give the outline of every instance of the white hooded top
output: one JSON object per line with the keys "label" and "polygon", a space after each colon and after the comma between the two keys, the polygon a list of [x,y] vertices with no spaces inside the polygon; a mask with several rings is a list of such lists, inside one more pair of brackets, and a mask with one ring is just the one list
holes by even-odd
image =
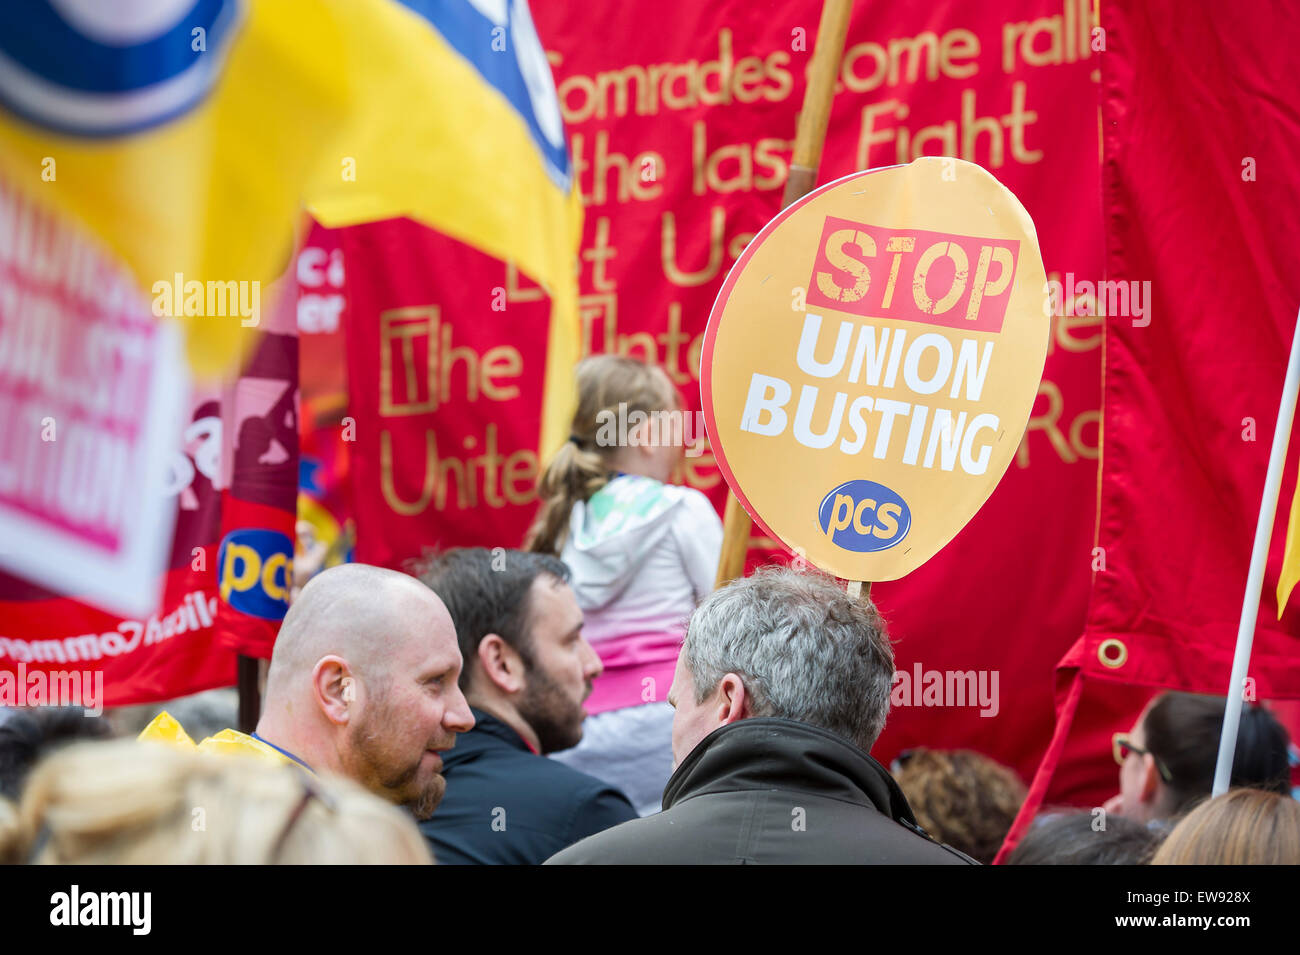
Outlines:
{"label": "white hooded top", "polygon": [[708,497],[693,488],[665,484],[645,476],[619,474],[587,501],[575,504],[561,557],[572,571],[572,588],[585,615],[584,636],[600,651],[600,643],[622,637],[652,634],[684,633],[685,620],[695,607],[713,588],[722,541],[722,523]]}

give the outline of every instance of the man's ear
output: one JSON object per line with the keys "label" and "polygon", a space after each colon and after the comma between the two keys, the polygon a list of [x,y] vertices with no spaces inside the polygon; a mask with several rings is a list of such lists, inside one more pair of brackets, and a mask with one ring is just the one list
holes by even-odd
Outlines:
{"label": "man's ear", "polygon": [[726,673],[719,682],[716,697],[716,713],[719,725],[727,725],[752,715],[749,701],[744,684],[740,677],[734,673]]}
{"label": "man's ear", "polygon": [[479,641],[477,654],[479,667],[486,688],[493,688],[502,693],[512,696],[525,688],[525,678],[523,661],[519,653],[497,634],[488,634]]}
{"label": "man's ear", "polygon": [[328,655],[319,659],[312,672],[312,690],[317,705],[328,720],[337,725],[347,725],[361,693],[360,682],[345,659],[334,655]]}

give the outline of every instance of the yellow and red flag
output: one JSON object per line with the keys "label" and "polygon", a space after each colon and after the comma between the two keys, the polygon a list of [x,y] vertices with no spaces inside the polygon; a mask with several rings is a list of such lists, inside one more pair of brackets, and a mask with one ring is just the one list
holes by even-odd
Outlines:
{"label": "yellow and red flag", "polygon": [[[515,264],[550,293],[554,306],[543,319],[547,369],[557,396],[542,443],[554,445],[562,432],[578,341],[573,263],[580,221],[553,84],[523,0],[426,2],[390,0],[37,0],[0,6],[0,350],[54,356],[42,364],[0,367],[0,407],[22,410],[0,422],[0,553],[4,632],[0,637],[0,667],[73,665],[106,673],[108,705],[145,701],[230,683],[232,659],[212,642],[232,610],[253,618],[228,633],[229,646],[265,655],[288,601],[295,484],[282,476],[296,471],[296,370],[290,338],[258,335],[271,284],[289,265],[304,207],[334,227],[405,216]],[[105,460],[122,461],[112,494],[86,489],[89,503],[70,500],[76,471],[90,458],[39,453],[57,429],[62,447],[100,446]],[[106,568],[131,567],[131,590],[101,582],[90,606],[79,602],[94,575],[68,573],[62,555],[78,548]],[[57,399],[65,381],[100,381],[102,388],[76,388],[76,405],[60,415],[35,414],[33,376],[48,364],[61,372],[44,390]],[[159,366],[184,370],[152,326],[181,329],[188,367],[199,381],[186,401],[183,383],[150,379]],[[135,426],[111,403],[123,394],[160,412]],[[136,545],[133,525],[149,528],[150,546]],[[273,488],[258,476],[269,467],[277,471]],[[28,332],[59,328],[58,340]]]}

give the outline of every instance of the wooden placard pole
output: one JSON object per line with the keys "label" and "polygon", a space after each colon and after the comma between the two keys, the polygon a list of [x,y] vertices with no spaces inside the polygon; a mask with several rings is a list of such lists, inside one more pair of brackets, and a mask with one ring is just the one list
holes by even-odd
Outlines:
{"label": "wooden placard pole", "polygon": [[[782,200],[782,209],[811,192],[815,185],[829,119],[835,84],[845,43],[853,0],[824,0],[802,108],[799,116],[791,165]],[[715,585],[719,587],[742,575],[752,527],[752,520],[733,493],[729,492],[724,518],[724,535]]]}
{"label": "wooden placard pole", "polygon": [[256,728],[259,719],[261,702],[259,686],[259,659],[240,654],[237,659],[238,713],[239,731],[251,734]]}

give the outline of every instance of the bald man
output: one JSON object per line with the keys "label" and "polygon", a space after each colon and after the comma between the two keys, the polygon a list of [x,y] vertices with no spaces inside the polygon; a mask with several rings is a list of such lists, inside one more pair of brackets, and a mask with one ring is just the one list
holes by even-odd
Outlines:
{"label": "bald man", "polygon": [[418,820],[429,819],[445,791],[441,753],[454,747],[455,734],[473,729],[474,719],[458,684],[462,663],[454,625],[444,604],[429,588],[405,574],[363,564],[347,564],[326,570],[312,579],[293,602],[278,635],[268,673],[263,711],[254,737],[311,769],[349,776],[383,799],[409,808]]}

